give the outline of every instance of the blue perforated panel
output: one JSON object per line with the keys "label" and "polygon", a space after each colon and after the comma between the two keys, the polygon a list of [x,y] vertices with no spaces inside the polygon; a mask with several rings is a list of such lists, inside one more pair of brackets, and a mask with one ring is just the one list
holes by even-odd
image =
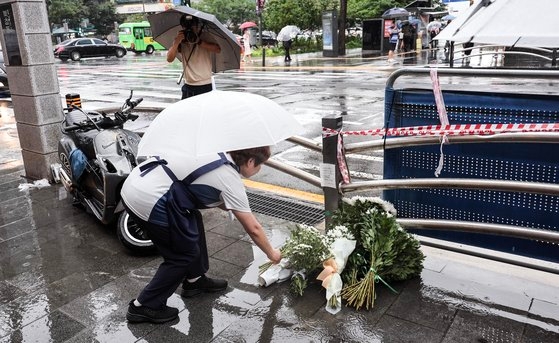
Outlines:
{"label": "blue perforated panel", "polygon": [[[526,193],[455,189],[386,190],[383,194],[385,199],[395,204],[400,218],[443,219],[505,224],[548,230],[559,231],[559,197]],[[559,160],[557,152],[559,144],[513,143],[485,143],[481,144],[448,144],[443,147],[444,165],[440,178],[474,178],[553,183],[559,183]],[[559,122],[559,97],[553,96],[471,92],[445,92],[444,96],[450,124]],[[389,127],[400,127],[439,124],[433,93],[429,90],[398,90],[386,89],[385,119]],[[559,262],[559,247],[553,244],[505,237],[453,232],[421,230],[421,234],[448,240]],[[440,145],[411,147],[385,150],[384,179],[432,178],[439,162]]]}

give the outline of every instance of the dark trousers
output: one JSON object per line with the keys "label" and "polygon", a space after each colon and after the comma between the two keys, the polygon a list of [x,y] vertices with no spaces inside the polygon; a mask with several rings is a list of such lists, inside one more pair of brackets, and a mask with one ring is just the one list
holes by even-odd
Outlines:
{"label": "dark trousers", "polygon": [[285,41],[284,40],[283,45],[285,52],[285,56],[284,61],[286,62],[291,61],[290,53],[290,49],[292,44],[292,42],[290,39],[289,41]]}
{"label": "dark trousers", "polygon": [[205,274],[209,268],[209,263],[204,228],[201,213],[197,210],[192,210],[196,217],[198,223],[199,235],[198,248],[199,254],[191,254],[179,253],[172,249],[170,239],[169,230],[174,228],[165,227],[149,223],[139,218],[130,211],[128,212],[133,220],[143,229],[148,233],[149,237],[157,248],[164,260],[160,266],[152,279],[139,295],[137,299],[142,305],[151,308],[158,309],[163,308],[166,304],[168,299],[185,279],[191,279]]}
{"label": "dark trousers", "polygon": [[185,83],[182,87],[181,89],[182,93],[182,99],[202,94],[208,92],[212,91],[212,84],[200,85],[199,86],[189,85]]}

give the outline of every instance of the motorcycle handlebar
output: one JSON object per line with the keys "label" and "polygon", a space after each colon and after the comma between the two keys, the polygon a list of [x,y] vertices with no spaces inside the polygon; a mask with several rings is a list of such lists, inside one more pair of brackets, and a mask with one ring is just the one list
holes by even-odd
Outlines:
{"label": "motorcycle handlebar", "polygon": [[[130,112],[143,101],[143,98],[138,98],[137,100],[133,100],[127,99],[125,103],[126,109],[115,112],[115,120],[111,123],[105,123],[110,126],[113,125],[121,125],[128,120],[132,120],[133,121],[139,117],[136,115],[132,115]],[[62,129],[65,132],[73,131],[81,129],[87,129],[90,127],[96,127],[98,123],[95,123],[87,121],[86,123],[76,123],[72,125],[63,126]],[[67,112],[74,110],[84,111],[81,108],[73,104],[69,107],[63,109]],[[103,116],[106,117],[106,116],[103,112]]]}
{"label": "motorcycle handlebar", "polygon": [[130,108],[132,109],[139,105],[143,100],[143,98],[139,98],[135,101],[130,101]]}

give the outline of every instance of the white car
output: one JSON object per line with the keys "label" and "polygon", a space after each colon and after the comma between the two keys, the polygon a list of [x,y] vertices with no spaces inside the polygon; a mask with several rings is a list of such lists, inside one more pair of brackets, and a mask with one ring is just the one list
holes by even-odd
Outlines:
{"label": "white car", "polygon": [[346,30],[348,36],[358,37],[361,38],[362,36],[362,28],[360,27],[351,27]]}

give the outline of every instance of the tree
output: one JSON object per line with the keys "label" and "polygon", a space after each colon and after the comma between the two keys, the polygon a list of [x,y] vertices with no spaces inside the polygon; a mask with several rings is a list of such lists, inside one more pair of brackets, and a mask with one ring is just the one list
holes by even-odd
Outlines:
{"label": "tree", "polygon": [[111,33],[114,29],[114,21],[119,22],[122,20],[121,16],[116,13],[116,9],[115,5],[111,2],[107,1],[100,3],[96,1],[92,0],[84,0],[85,10],[83,14],[84,18],[88,18],[90,23],[94,26],[96,30],[96,34],[100,36],[105,36]]}
{"label": "tree", "polygon": [[[348,22],[354,23],[362,21],[363,19],[378,18],[388,9],[394,7],[405,7],[413,1],[409,0],[347,0],[347,12]],[[444,6],[442,4],[442,0],[432,0],[431,2],[433,7],[441,11]]]}
{"label": "tree", "polygon": [[48,10],[49,21],[53,24],[62,26],[65,20],[68,24],[68,27],[76,29],[79,27],[83,19],[89,19],[90,24],[94,26],[98,35],[106,35],[114,30],[114,21],[120,21],[121,16],[116,13],[115,5],[109,1],[83,0],[51,0],[47,8]]}
{"label": "tree", "polygon": [[193,4],[192,7],[211,14],[215,15],[218,20],[229,27],[236,27],[246,21],[255,21],[257,19],[254,0],[203,0],[198,4]]}
{"label": "tree", "polygon": [[84,5],[82,0],[51,0],[50,4],[48,7],[48,14],[49,20],[51,24],[57,24],[61,26],[66,21],[71,29],[73,27],[77,28],[79,26],[82,16],[86,9]]}
{"label": "tree", "polygon": [[325,10],[337,9],[338,0],[267,0],[264,12],[264,21],[267,28],[277,32],[285,25],[295,25],[302,29],[307,29],[314,30],[321,27],[322,13]]}

